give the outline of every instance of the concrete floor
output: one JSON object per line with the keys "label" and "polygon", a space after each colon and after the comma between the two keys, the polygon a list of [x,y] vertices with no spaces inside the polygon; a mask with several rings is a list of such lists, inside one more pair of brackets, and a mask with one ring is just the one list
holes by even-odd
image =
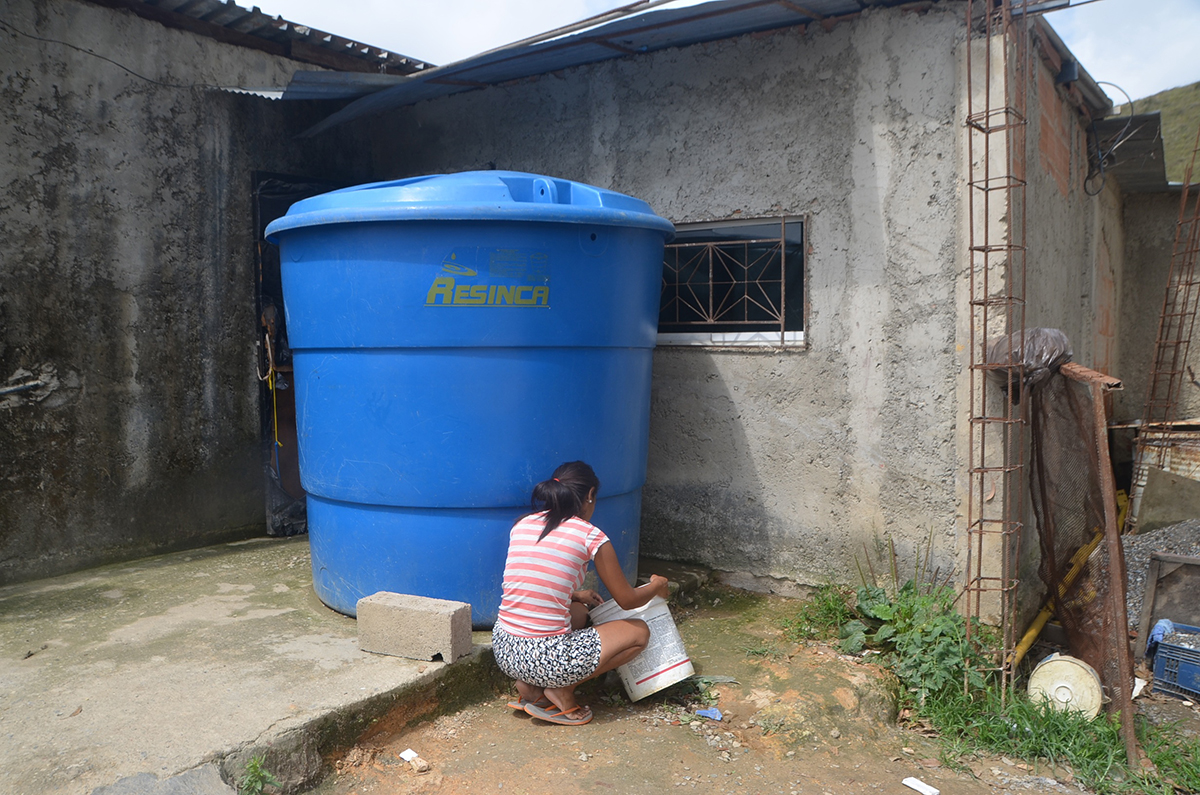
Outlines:
{"label": "concrete floor", "polygon": [[321,774],[321,753],[348,742],[400,701],[419,703],[426,709],[446,708],[448,698],[478,698],[491,683],[485,633],[477,633],[474,654],[451,666],[374,655],[358,651],[356,621],[327,609],[313,594],[307,538],[255,540],[153,558],[0,589],[0,792],[12,795],[198,792],[233,792],[228,783],[254,754],[267,753],[271,769],[292,787],[310,784]]}

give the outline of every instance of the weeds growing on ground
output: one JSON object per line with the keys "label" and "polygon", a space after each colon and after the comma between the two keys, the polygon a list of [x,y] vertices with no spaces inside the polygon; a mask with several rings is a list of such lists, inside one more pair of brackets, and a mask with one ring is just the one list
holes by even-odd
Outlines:
{"label": "weeds growing on ground", "polygon": [[239,795],[263,795],[266,786],[280,787],[281,785],[277,778],[264,767],[265,756],[260,755],[252,757],[247,763],[244,774],[238,788]]}
{"label": "weeds growing on ground", "polygon": [[1163,793],[1200,791],[1200,741],[1181,737],[1169,727],[1155,727],[1139,719],[1138,738],[1157,771],[1134,771],[1128,767],[1117,717],[1103,714],[1091,720],[1076,712],[1045,708],[1017,690],[1010,694],[1002,706],[998,690],[988,687],[966,695],[959,689],[951,689],[927,700],[920,710],[924,718],[939,731],[948,763],[973,752],[1000,754],[1069,769],[1079,783],[1097,793]]}
{"label": "weeds growing on ground", "polygon": [[984,682],[976,669],[984,652],[976,643],[967,641],[967,621],[954,607],[954,591],[948,587],[928,585],[921,586],[910,579],[891,597],[883,588],[871,586],[860,587],[855,611],[858,617],[844,623],[839,632],[843,652],[854,654],[870,647],[883,653],[883,663],[893,669],[903,685],[919,704],[928,696],[962,684],[965,678],[974,687],[982,687]]}
{"label": "weeds growing on ground", "polygon": [[923,570],[918,566],[916,577],[902,585],[894,580],[898,574],[893,548],[892,594],[872,581],[865,581],[852,602],[850,588],[831,584],[822,586],[802,605],[795,617],[783,623],[784,634],[792,641],[840,638],[842,652],[855,655],[866,649],[880,651],[881,661],[895,672],[907,692],[906,700],[921,701],[930,693],[961,684],[965,679],[979,688],[984,682],[976,669],[985,651],[979,640],[985,637],[976,624],[972,643],[967,641],[967,619],[956,611],[954,591],[951,587],[922,581]]}
{"label": "weeds growing on ground", "polygon": [[1163,785],[1162,792],[1170,792],[1170,787],[1182,792],[1193,793],[1200,792],[1200,739],[1183,737],[1178,732],[1176,725],[1156,727],[1143,722],[1138,725],[1138,738],[1144,751],[1156,768]]}
{"label": "weeds growing on ground", "polygon": [[1119,781],[1127,777],[1124,745],[1119,736],[1119,724],[1104,718],[1089,720],[1076,712],[1047,709],[1030,701],[1023,693],[1011,692],[1001,705],[1000,693],[994,688],[986,687],[965,695],[961,688],[951,688],[927,699],[919,713],[939,732],[947,762],[977,751],[1006,755],[1034,762],[1040,760],[1057,767],[1067,766],[1082,785],[1101,793],[1118,791]]}
{"label": "weeds growing on ground", "polygon": [[786,637],[793,641],[829,639],[836,637],[841,626],[854,617],[854,612],[849,603],[854,591],[844,586],[828,584],[820,587],[801,606],[795,617],[785,621],[783,627]]}
{"label": "weeds growing on ground", "polygon": [[1013,689],[1002,699],[997,686],[980,675],[997,643],[994,629],[977,624],[971,626],[971,642],[967,641],[967,620],[955,608],[955,591],[935,573],[929,577],[929,552],[917,566],[914,578],[900,586],[895,546],[879,542],[877,552],[890,551],[891,589],[880,588],[868,555],[862,586],[852,601],[848,589],[830,584],[819,589],[794,617],[783,624],[784,635],[794,641],[840,637],[842,652],[855,654],[869,648],[880,652],[880,662],[892,669],[905,687],[903,700],[921,724],[938,732],[946,763],[961,767],[961,758],[977,753],[1001,754],[1048,767],[1045,773],[1069,771],[1078,783],[1100,795],[1200,793],[1200,739],[1181,737],[1173,727],[1156,727],[1139,718],[1137,736],[1153,768],[1130,769],[1117,718],[1105,714],[1090,720],[1075,712],[1059,711],[1031,701],[1025,693]]}
{"label": "weeds growing on ground", "polygon": [[754,645],[741,647],[748,657],[778,661],[787,656],[778,646],[772,643],[768,643],[764,641]]}

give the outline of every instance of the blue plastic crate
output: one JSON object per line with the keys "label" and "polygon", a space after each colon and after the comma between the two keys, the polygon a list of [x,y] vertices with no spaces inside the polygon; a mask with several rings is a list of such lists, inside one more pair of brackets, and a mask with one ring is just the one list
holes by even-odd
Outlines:
{"label": "blue plastic crate", "polygon": [[[1190,698],[1200,698],[1200,651],[1166,642],[1160,642],[1154,657],[1154,691]],[[1200,628],[1182,624],[1174,624],[1177,633],[1200,634]]]}

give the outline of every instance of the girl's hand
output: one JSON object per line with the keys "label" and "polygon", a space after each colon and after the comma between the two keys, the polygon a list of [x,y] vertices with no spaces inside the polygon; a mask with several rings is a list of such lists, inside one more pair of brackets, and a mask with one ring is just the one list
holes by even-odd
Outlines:
{"label": "girl's hand", "polygon": [[594,607],[600,605],[603,601],[597,592],[593,590],[578,590],[572,592],[572,601],[581,603],[589,607]]}
{"label": "girl's hand", "polygon": [[650,584],[651,588],[656,595],[664,599],[668,599],[669,593],[668,582],[667,578],[657,575],[651,575]]}

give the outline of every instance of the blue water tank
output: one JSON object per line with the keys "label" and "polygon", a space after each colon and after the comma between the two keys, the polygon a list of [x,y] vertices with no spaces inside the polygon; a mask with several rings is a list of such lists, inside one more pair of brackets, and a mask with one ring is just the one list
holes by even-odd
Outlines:
{"label": "blue water tank", "polygon": [[293,352],[301,479],[308,496],[308,520],[315,591],[333,609],[354,615],[358,598],[383,590],[470,602],[475,626],[490,626],[497,616],[508,530],[528,506],[532,487],[565,460],[586,460],[603,483],[593,521],[609,535],[627,576],[636,575],[641,494],[647,459],[651,359],[656,337],[663,248],[674,228],[639,199],[575,182],[516,172],[488,171],[423,177],[358,186],[300,201],[267,228],[268,239],[280,245],[287,331]]}

